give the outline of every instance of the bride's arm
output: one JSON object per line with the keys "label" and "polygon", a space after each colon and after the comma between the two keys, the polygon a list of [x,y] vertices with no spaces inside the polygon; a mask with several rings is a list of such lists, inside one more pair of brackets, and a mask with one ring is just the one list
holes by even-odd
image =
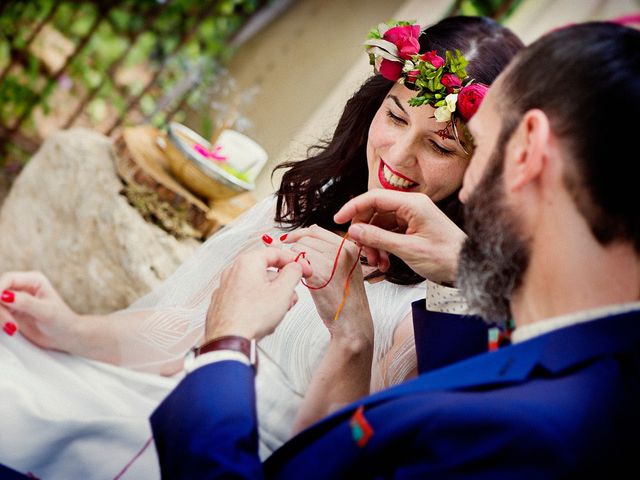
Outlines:
{"label": "bride's arm", "polygon": [[[145,359],[142,369],[168,375],[176,372],[182,367],[182,357],[156,347],[141,335],[151,316],[158,313],[150,310],[116,312],[108,315],[80,315],[73,311],[60,296],[45,276],[38,272],[9,272],[0,276],[0,289],[3,293],[0,305],[0,323],[3,327],[12,322],[24,336],[39,347],[66,352],[109,363],[134,367],[131,356]],[[184,352],[181,347],[173,350]],[[196,341],[189,338],[184,339],[188,341]]]}
{"label": "bride's arm", "polygon": [[398,325],[394,332],[392,343],[389,349],[379,361],[373,361],[373,341],[365,337],[348,339],[332,336],[328,349],[313,377],[310,387],[298,412],[294,426],[295,434],[339,408],[373,392],[398,384],[417,375],[417,366],[412,316],[408,314]]}
{"label": "bride's arm", "polygon": [[[293,428],[293,434],[297,433],[344,405],[348,404],[368,394],[371,376],[371,364],[373,353],[373,329],[369,333],[351,334],[342,333],[332,334],[327,350],[316,371],[302,403],[297,413]],[[370,317],[369,310],[362,312]],[[343,318],[339,321],[348,321]]]}
{"label": "bride's arm", "polygon": [[[106,362],[136,370],[163,375],[172,375],[183,369],[185,353],[201,338],[203,333],[201,329],[188,331],[188,326],[181,327],[180,315],[172,314],[171,309],[148,309],[139,311],[121,311],[106,315],[84,315],[77,321],[73,336],[74,340],[69,352],[95,360]],[[161,317],[169,318],[169,323],[162,322]],[[157,325],[156,330],[157,335],[152,332],[154,323]],[[162,337],[160,341],[155,337]]]}
{"label": "bride's arm", "polygon": [[[327,350],[314,376],[297,415],[294,425],[295,434],[339,408],[373,392],[378,391],[406,380],[413,378],[417,375],[417,365],[412,316],[410,312],[400,322],[394,332],[391,346],[379,361],[373,361],[373,340],[365,337],[348,339],[332,336]],[[368,308],[365,313],[370,314]]]}
{"label": "bride's arm", "polygon": [[[366,294],[356,245],[350,242],[344,242],[340,236],[319,227],[315,226],[290,232],[285,243],[293,243],[293,252],[304,252],[313,270],[313,276],[305,280],[313,287],[325,286],[309,289],[317,311],[330,333],[330,343],[316,371],[294,422],[294,432],[299,431],[325,416],[340,406],[351,402],[368,394],[371,375],[371,362],[373,354],[373,323]],[[346,280],[353,267],[349,283],[349,291],[344,305],[337,319],[333,319],[342,301],[346,287]],[[343,244],[333,278],[331,276],[338,249]]]}

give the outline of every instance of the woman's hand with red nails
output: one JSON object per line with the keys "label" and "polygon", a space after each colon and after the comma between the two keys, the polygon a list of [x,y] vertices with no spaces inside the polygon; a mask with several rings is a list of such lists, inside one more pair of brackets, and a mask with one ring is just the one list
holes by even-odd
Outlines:
{"label": "woman's hand with red nails", "polygon": [[[304,258],[309,261],[313,269],[313,275],[304,281],[311,287],[325,287],[318,289],[309,289],[319,315],[331,333],[332,337],[339,336],[356,340],[373,341],[373,326],[364,284],[362,269],[359,264],[358,247],[351,241],[347,240],[342,247],[333,278],[331,274],[343,237],[316,225],[289,232],[283,243],[292,245],[292,252],[305,252]],[[353,272],[349,282],[350,287],[346,302],[338,319],[333,320],[343,298],[348,276],[353,267]]]}
{"label": "woman's hand with red nails", "polygon": [[4,326],[11,323],[17,325],[19,331],[33,343],[43,348],[71,352],[73,344],[77,342],[77,329],[80,324],[78,315],[65,303],[46,277],[41,272],[10,272],[0,275],[0,290],[3,294],[0,298],[0,325]]}

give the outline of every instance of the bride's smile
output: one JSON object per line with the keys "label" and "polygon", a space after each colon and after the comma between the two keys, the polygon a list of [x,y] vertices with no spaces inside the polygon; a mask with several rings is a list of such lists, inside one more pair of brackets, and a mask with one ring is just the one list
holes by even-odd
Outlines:
{"label": "bride's smile", "polygon": [[433,106],[427,105],[417,108],[409,106],[409,100],[416,93],[400,84],[395,84],[391,89],[376,113],[369,129],[367,142],[368,184],[369,189],[377,188],[424,193],[436,202],[443,199],[456,192],[460,186],[469,158],[460,144],[452,136],[445,133],[446,123],[436,121]]}

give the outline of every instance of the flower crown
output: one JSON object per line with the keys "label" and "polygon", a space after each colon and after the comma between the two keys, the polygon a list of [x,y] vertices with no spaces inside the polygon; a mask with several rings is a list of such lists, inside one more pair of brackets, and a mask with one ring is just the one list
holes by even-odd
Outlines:
{"label": "flower crown", "polygon": [[421,54],[419,52],[420,45],[418,39],[421,33],[421,27],[411,22],[402,21],[388,24],[382,24],[371,30],[365,43],[371,63],[376,71],[389,80],[403,84],[409,89],[417,91],[417,95],[409,100],[410,106],[430,105],[435,108],[434,116],[438,122],[450,122],[455,130],[455,119],[458,115],[462,120],[467,121],[474,115],[487,91],[488,87],[469,78],[465,69],[468,63],[459,50],[445,52],[445,58],[438,56],[435,50]]}

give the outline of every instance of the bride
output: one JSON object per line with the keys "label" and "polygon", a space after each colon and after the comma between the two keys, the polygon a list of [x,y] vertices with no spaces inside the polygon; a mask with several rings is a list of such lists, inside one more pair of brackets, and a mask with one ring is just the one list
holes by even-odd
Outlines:
{"label": "bride", "polygon": [[[357,245],[347,241],[339,257],[335,256],[342,242],[341,227],[333,223],[333,214],[349,199],[371,188],[409,190],[427,195],[451,218],[451,255],[441,258],[442,267],[430,280],[446,283],[452,280],[461,222],[457,194],[469,159],[470,143],[464,135],[463,105],[458,101],[459,114],[453,116],[433,100],[415,108],[408,105],[417,93],[396,80],[410,81],[411,72],[400,72],[376,41],[369,43],[374,57],[382,55],[380,73],[369,78],[347,103],[331,140],[314,148],[308,159],[280,166],[287,169],[276,196],[268,198],[211,238],[161,286],[126,309],[107,315],[78,315],[65,304],[42,274],[31,272],[10,272],[0,276],[0,323],[8,335],[0,337],[0,361],[4,372],[0,377],[1,407],[0,463],[42,478],[159,478],[147,416],[183,376],[185,354],[202,339],[204,322],[211,295],[219,283],[221,272],[239,253],[269,245],[303,252],[315,273],[297,288],[298,301],[275,332],[258,343],[260,364],[256,382],[261,455],[264,459],[293,433],[326,414],[340,402],[323,383],[322,368],[330,368],[335,344],[354,346],[350,341],[373,343],[372,354],[362,359],[356,383],[363,385],[361,395],[402,381],[416,372],[410,311],[411,302],[424,296],[425,281],[396,258],[380,270],[359,264]],[[489,85],[523,44],[513,33],[489,19],[452,16],[422,31],[404,25],[378,35],[396,45],[400,55],[421,53],[437,69],[445,60],[445,52],[459,50],[468,59],[467,74],[477,84]],[[451,290],[429,282],[428,302],[446,304]],[[350,290],[338,319],[334,321],[353,264]],[[469,83],[451,84],[443,77],[442,86],[458,90]],[[351,330],[370,333],[360,338],[349,337]],[[315,289],[330,279],[335,260],[337,270],[325,288]],[[466,120],[473,113],[469,103]]]}

